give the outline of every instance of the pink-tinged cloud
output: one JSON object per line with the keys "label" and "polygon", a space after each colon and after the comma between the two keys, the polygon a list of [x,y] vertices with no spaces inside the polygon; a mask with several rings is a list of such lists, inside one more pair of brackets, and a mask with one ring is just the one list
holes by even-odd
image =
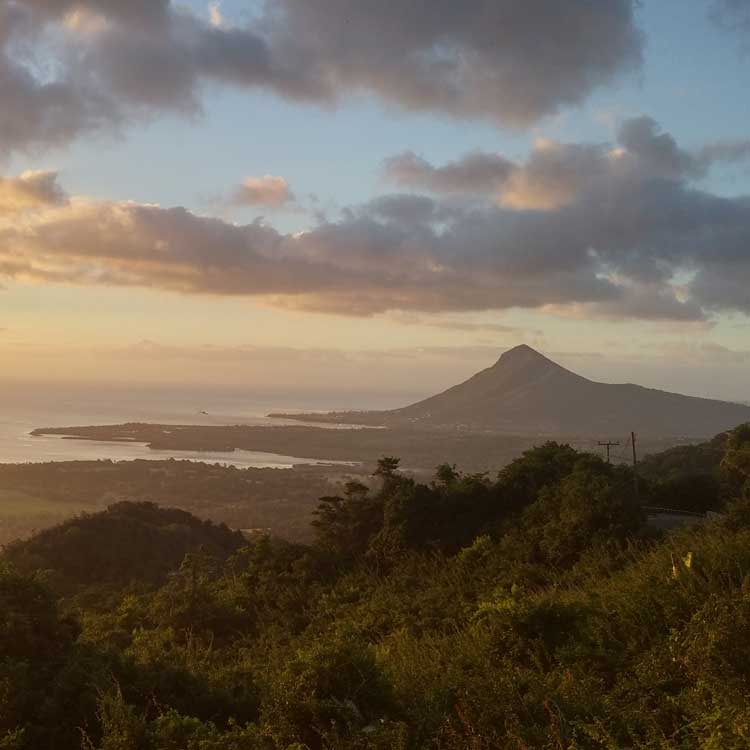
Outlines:
{"label": "pink-tinged cloud", "polygon": [[[583,311],[590,316],[702,322],[719,310],[750,313],[750,198],[719,196],[695,186],[705,167],[650,120],[624,122],[617,143],[537,148],[522,169],[529,175],[525,186],[534,210],[502,201],[459,202],[412,194],[384,195],[360,206],[345,209],[337,221],[327,221],[297,234],[285,234],[259,221],[241,227],[218,219],[196,216],[183,208],[72,199],[0,216],[0,277],[59,283],[141,286],[192,294],[258,296],[277,306],[347,315],[366,315],[390,311],[439,312],[536,308]],[[539,194],[551,185],[557,188],[556,200],[540,205]],[[518,190],[511,176],[507,185]]]}
{"label": "pink-tinged cloud", "polygon": [[283,177],[268,175],[260,177],[247,177],[239,187],[233,193],[232,200],[233,204],[257,207],[267,207],[277,209],[281,208],[295,201],[295,197],[287,181]]}
{"label": "pink-tinged cloud", "polygon": [[464,195],[483,196],[500,206],[521,210],[554,210],[570,205],[584,196],[612,184],[641,184],[651,180],[697,180],[705,176],[711,167],[718,163],[735,163],[750,159],[750,140],[712,142],[693,152],[680,148],[670,134],[662,132],[654,119],[643,116],[625,120],[620,126],[615,144],[574,144],[538,139],[526,163],[516,163],[499,154],[474,151],[454,162],[441,166],[435,166],[410,151],[388,158],[383,165],[384,176],[398,186],[423,190],[438,195]]}

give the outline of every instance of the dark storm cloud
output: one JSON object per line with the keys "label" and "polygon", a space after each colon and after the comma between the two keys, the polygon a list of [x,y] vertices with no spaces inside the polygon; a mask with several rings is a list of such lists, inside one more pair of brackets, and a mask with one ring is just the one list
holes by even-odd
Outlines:
{"label": "dark storm cloud", "polygon": [[82,132],[112,128],[130,118],[168,111],[191,112],[200,110],[202,86],[209,81],[247,88],[264,88],[288,98],[326,104],[362,91],[406,109],[429,111],[464,118],[485,118],[504,125],[524,126],[565,106],[581,103],[591,91],[639,65],[642,41],[634,22],[633,0],[528,0],[522,4],[512,0],[356,0],[278,0],[244,26],[210,23],[166,0],[0,0],[0,153],[66,142]]}
{"label": "dark storm cloud", "polygon": [[[198,294],[261,296],[278,306],[350,315],[365,315],[390,311],[434,312],[545,308],[603,317],[635,317],[652,320],[697,321],[723,311],[750,313],[750,197],[720,197],[696,186],[708,163],[727,153],[687,152],[650,120],[643,118],[623,123],[616,144],[539,144],[527,162],[513,167],[496,201],[447,202],[427,195],[386,195],[343,211],[337,221],[325,221],[305,232],[286,235],[260,222],[241,226],[175,209],[127,203],[49,200],[59,190],[53,176],[36,176],[37,186],[48,199],[32,211],[20,204],[0,215],[0,274],[13,278],[82,284],[131,285]],[[15,197],[20,178],[4,180]],[[460,171],[460,183],[466,187],[466,171]]]}

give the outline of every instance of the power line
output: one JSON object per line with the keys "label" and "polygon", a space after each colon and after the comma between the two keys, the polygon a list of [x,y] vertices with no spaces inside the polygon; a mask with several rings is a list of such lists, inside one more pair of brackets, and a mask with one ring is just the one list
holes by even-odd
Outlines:
{"label": "power line", "polygon": [[599,441],[598,446],[606,447],[606,454],[607,458],[606,459],[608,464],[611,463],[610,458],[610,453],[611,447],[616,446],[620,446],[621,443],[619,441],[615,442],[611,441]]}

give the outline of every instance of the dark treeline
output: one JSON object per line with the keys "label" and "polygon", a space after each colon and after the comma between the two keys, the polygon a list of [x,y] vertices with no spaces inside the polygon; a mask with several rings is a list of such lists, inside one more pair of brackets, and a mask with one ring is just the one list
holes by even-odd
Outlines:
{"label": "dark treeline", "polygon": [[[147,503],[118,503],[103,513],[77,518],[6,549],[0,569],[0,748],[18,750],[261,750],[385,748],[605,750],[642,749],[738,750],[750,744],[750,451],[750,426],[716,439],[717,457],[696,469],[691,455],[662,457],[672,468],[660,479],[655,463],[644,468],[638,500],[631,470],[553,442],[529,451],[493,477],[440,466],[429,484],[401,475],[397,458],[380,459],[374,489],[352,480],[341,493],[321,498],[314,520],[315,541],[307,546],[265,537],[248,544],[228,528]],[[642,508],[656,499],[672,508],[682,504],[721,511],[721,518],[666,536],[650,528]],[[684,476],[716,479],[709,497],[682,497]]]}

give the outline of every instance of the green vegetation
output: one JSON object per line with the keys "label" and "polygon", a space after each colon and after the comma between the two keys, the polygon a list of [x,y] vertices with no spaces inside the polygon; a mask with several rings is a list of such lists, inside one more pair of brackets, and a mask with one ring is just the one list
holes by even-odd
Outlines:
{"label": "green vegetation", "polygon": [[111,441],[135,441],[145,443],[154,450],[218,451],[227,452],[242,449],[318,460],[369,463],[377,456],[390,452],[396,453],[408,468],[428,468],[450,457],[465,467],[499,467],[534,445],[535,437],[456,431],[430,431],[410,429],[332,429],[304,426],[181,426],[179,425],[132,424],[42,429],[33,431],[39,435],[62,435],[80,439]]}
{"label": "green vegetation", "polygon": [[639,469],[641,476],[647,480],[650,486],[650,503],[655,506],[690,511],[703,512],[719,508],[740,494],[747,470],[747,457],[750,453],[750,431],[747,426],[741,426],[729,433],[721,433],[709,441],[694,445],[681,445],[646,457]]}
{"label": "green vegetation", "polygon": [[[632,472],[555,442],[530,450],[492,478],[441,465],[428,484],[403,475],[395,457],[380,460],[374,490],[355,480],[320,500],[314,521],[314,541],[307,546],[265,537],[247,545],[226,528],[148,504],[120,502],[104,513],[79,518],[7,549],[0,571],[0,748],[19,750],[324,750],[354,749],[531,750],[741,750],[750,744],[750,483],[750,427],[725,435],[716,475],[724,494],[711,509],[724,510],[720,519],[666,536],[651,530],[634,494]],[[649,505],[660,488],[653,478],[643,484],[641,501]]]}
{"label": "green vegetation", "polygon": [[216,526],[210,522],[201,520],[182,510],[160,508],[150,503],[123,503],[112,505],[106,512],[76,518],[40,533],[28,541],[12,543],[6,549],[3,557],[21,571],[52,571],[60,586],[75,588],[105,583],[122,587],[133,581],[147,583],[164,583],[168,573],[176,568],[189,553],[198,551],[219,560],[224,559],[243,545],[244,540],[240,532],[232,532],[224,525]]}
{"label": "green vegetation", "polygon": [[349,474],[329,468],[301,467],[290,470],[263,468],[238,469],[231,466],[172,460],[155,461],[137,460],[128,462],[84,461],[38,464],[0,465],[0,544],[4,544],[65,520],[82,511],[93,512],[100,511],[117,502],[152,502],[185,510],[201,517],[209,517],[237,529],[256,529],[296,541],[312,541],[310,522],[317,498],[336,490],[338,485],[349,478]]}
{"label": "green vegetation", "polygon": [[[32,434],[66,436],[71,438],[99,441],[134,441],[147,444],[151,449],[226,452],[236,450],[258,451],[325,461],[355,462],[370,465],[374,457],[387,454],[400,456],[406,469],[430,472],[435,465],[454,461],[466,471],[499,470],[522,453],[543,441],[550,432],[519,434],[491,431],[470,431],[461,427],[441,429],[394,428],[384,429],[335,429],[305,426],[186,426],[129,423],[118,425],[90,426],[38,429]],[[656,435],[640,435],[639,446],[643,454],[663,450],[681,441]],[[596,443],[596,438],[557,434],[557,439],[563,437],[579,449]]]}

